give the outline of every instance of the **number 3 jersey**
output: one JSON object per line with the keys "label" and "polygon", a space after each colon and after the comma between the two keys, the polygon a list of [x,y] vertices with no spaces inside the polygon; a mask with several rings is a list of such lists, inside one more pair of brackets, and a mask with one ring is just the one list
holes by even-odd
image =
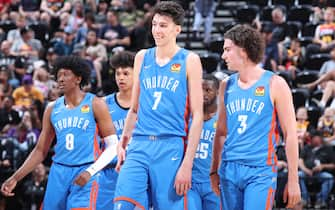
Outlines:
{"label": "number 3 jersey", "polygon": [[54,128],[56,134],[57,142],[54,149],[56,154],[52,157],[54,162],[70,166],[86,164],[94,162],[98,157],[100,153],[96,121],[95,120],[92,106],[92,102],[95,96],[90,93],[86,93],[85,97],[77,107],[69,109],[65,106],[64,95],[56,100],[51,115],[51,122]]}
{"label": "number 3 jersey", "polygon": [[163,136],[167,137],[172,136],[186,136],[187,125],[189,120],[188,95],[188,91],[186,71],[186,59],[189,51],[181,48],[166,65],[160,66],[156,63],[156,55],[155,57],[156,48],[151,48],[146,51],[143,61],[139,77],[140,87],[139,103],[137,123],[133,135],[136,136]]}
{"label": "number 3 jersey", "polygon": [[209,178],[212,155],[212,147],[216,129],[217,121],[218,118],[217,113],[208,120],[204,121],[199,143],[195,155],[192,171],[192,182],[197,183],[201,183],[210,182],[210,176]]}
{"label": "number 3 jersey", "polygon": [[270,81],[273,73],[269,71],[265,71],[257,82],[247,89],[242,89],[238,84],[239,73],[237,73],[231,76],[227,82],[224,99],[227,119],[227,136],[222,153],[222,161],[234,161],[246,165],[257,166],[276,165],[277,158],[275,152],[279,137],[278,134],[277,118],[275,110],[270,97]]}

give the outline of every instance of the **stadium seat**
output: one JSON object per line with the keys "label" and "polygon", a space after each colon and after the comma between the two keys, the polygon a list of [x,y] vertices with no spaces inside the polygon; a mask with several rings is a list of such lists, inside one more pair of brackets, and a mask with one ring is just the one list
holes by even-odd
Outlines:
{"label": "stadium seat", "polygon": [[293,89],[291,90],[293,98],[293,101],[295,109],[299,108],[300,107],[308,107],[309,105],[309,97],[310,95],[308,90],[307,89],[297,88],[298,89]]}
{"label": "stadium seat", "polygon": [[223,37],[215,37],[211,39],[208,45],[208,51],[210,51],[212,53],[217,53],[221,55],[223,52],[223,47],[224,41]]}
{"label": "stadium seat", "polygon": [[288,32],[287,36],[291,38],[291,39],[293,38],[297,38],[302,28],[302,24],[298,21],[287,21],[288,31]]}
{"label": "stadium seat", "polygon": [[294,81],[296,87],[298,87],[300,85],[310,83],[318,79],[319,77],[318,71],[314,71],[310,70],[312,71],[303,71],[296,74],[296,77]]}
{"label": "stadium seat", "polygon": [[305,5],[300,5],[298,6],[294,6],[289,8],[287,19],[289,21],[298,21],[302,23],[303,24],[305,24],[310,21],[310,17],[313,12],[312,7],[313,6]]}
{"label": "stadium seat", "polygon": [[256,17],[259,10],[259,6],[255,5],[243,5],[245,6],[238,7],[235,12],[235,17],[236,21],[240,23],[251,24],[254,20]]}
{"label": "stadium seat", "polygon": [[317,53],[319,54],[314,54],[307,58],[305,65],[305,69],[308,69],[319,70],[324,62],[329,60],[330,58],[330,54],[328,53]]}
{"label": "stadium seat", "polygon": [[247,3],[248,4],[254,4],[259,6],[262,7],[269,5],[270,5],[271,0],[248,0]]}
{"label": "stadium seat", "polygon": [[313,43],[313,39],[315,38],[311,37],[299,37],[298,39],[300,43],[301,47],[306,47],[308,45]]}
{"label": "stadium seat", "polygon": [[272,5],[284,5],[288,8],[294,6],[295,4],[295,0],[272,0]]}
{"label": "stadium seat", "polygon": [[260,19],[262,22],[265,21],[270,21],[270,22],[272,21],[272,17],[271,13],[274,7],[272,6],[266,6],[262,8],[260,12]]}
{"label": "stadium seat", "polygon": [[214,53],[203,53],[205,54],[200,54],[200,58],[204,72],[211,73],[217,70],[220,59],[220,56],[218,54]]}
{"label": "stadium seat", "polygon": [[307,108],[308,114],[308,118],[313,127],[316,128],[317,126],[318,121],[321,115],[322,115],[322,111],[319,107],[315,106],[310,106]]}
{"label": "stadium seat", "polygon": [[306,37],[314,37],[316,27],[319,25],[314,23],[309,22],[305,24],[304,25],[301,32],[301,36]]}
{"label": "stadium seat", "polygon": [[5,21],[1,21],[0,24],[0,28],[6,33],[7,33],[11,30],[17,28],[14,22],[7,20]]}

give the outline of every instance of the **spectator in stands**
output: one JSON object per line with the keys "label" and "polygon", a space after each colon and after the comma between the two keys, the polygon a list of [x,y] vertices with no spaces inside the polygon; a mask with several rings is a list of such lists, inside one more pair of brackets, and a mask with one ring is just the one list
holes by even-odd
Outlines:
{"label": "spectator in stands", "polygon": [[4,96],[11,96],[13,91],[13,88],[9,81],[9,70],[4,66],[3,65],[0,69],[0,88],[2,91]]}
{"label": "spectator in stands", "polygon": [[53,27],[54,29],[58,29],[58,28],[60,25],[60,18],[63,13],[67,13],[70,12],[71,8],[71,4],[70,1],[62,0],[55,1],[53,0],[42,0],[41,5],[41,11],[45,12],[49,14],[51,18],[51,23],[50,23]]}
{"label": "spectator in stands", "polygon": [[25,75],[22,80],[22,86],[21,86],[17,88],[13,91],[13,96],[15,103],[15,107],[25,110],[29,108],[32,104],[35,99],[40,101],[42,104],[44,101],[44,97],[42,93],[37,88],[33,86],[33,81],[31,76],[29,75]]}
{"label": "spectator in stands", "polygon": [[75,32],[76,34],[78,30],[83,24],[85,19],[84,18],[85,14],[83,2],[82,4],[81,0],[75,0],[73,3],[73,10],[69,17],[69,19],[66,27],[69,27],[70,30]]}
{"label": "spectator in stands", "polygon": [[57,55],[71,55],[73,51],[75,43],[75,39],[74,41],[75,36],[75,32],[73,31],[69,28],[65,28],[64,32],[58,32],[60,33],[60,37],[55,39],[53,46],[54,49]]}
{"label": "spectator in stands", "polygon": [[20,0],[19,13],[23,16],[27,18],[28,22],[33,23],[39,20],[40,14],[40,10],[41,0]]}
{"label": "spectator in stands", "polygon": [[56,59],[58,56],[53,47],[51,47],[47,50],[46,59],[46,66],[48,70],[49,73],[51,73],[51,71],[53,68],[54,63]]}
{"label": "spectator in stands", "polygon": [[101,26],[106,23],[107,18],[107,14],[109,5],[109,1],[107,0],[99,0],[99,2],[97,8],[97,12],[95,13],[95,17],[96,23],[100,25]]}
{"label": "spectator in stands", "polygon": [[85,20],[81,27],[79,28],[77,33],[76,35],[75,42],[76,44],[80,43],[81,44],[85,44],[88,31],[90,30],[94,30],[98,35],[100,29],[98,24],[95,23],[95,19],[93,14],[91,13],[87,13],[85,16]]}
{"label": "spectator in stands", "polygon": [[46,69],[44,65],[41,66],[36,68],[35,69],[33,75],[34,86],[39,89],[42,93],[46,100],[49,90],[55,87],[57,83],[53,80],[50,79],[50,74]]}
{"label": "spectator in stands", "polygon": [[16,28],[9,31],[7,35],[7,40],[12,43],[17,40],[21,39],[21,32],[20,34],[21,29],[25,27],[26,25],[26,19],[23,15],[19,15],[15,20]]}
{"label": "spectator in stands", "polygon": [[24,184],[24,194],[27,199],[28,202],[25,203],[27,209],[38,209],[41,205],[43,200],[46,187],[47,183],[47,174],[46,167],[41,163],[33,170],[32,175]]}
{"label": "spectator in stands", "polygon": [[108,52],[112,52],[115,47],[117,51],[119,48],[123,49],[130,46],[130,38],[127,29],[119,23],[119,22],[116,11],[110,10],[109,10],[107,14],[107,24],[103,25],[99,33],[99,42],[107,47]]}
{"label": "spectator in stands", "polygon": [[13,72],[14,70],[14,65],[16,58],[15,56],[10,53],[10,49],[12,45],[12,43],[6,40],[5,40],[1,42],[0,53],[0,66],[5,66],[8,70],[9,72]]}
{"label": "spectator in stands", "polygon": [[280,65],[279,64],[278,69],[284,71],[289,71],[291,74],[293,79],[295,78],[296,72],[297,70],[302,69],[304,68],[303,63],[304,65],[304,54],[303,56],[301,45],[298,39],[292,39],[290,43],[290,45],[289,49],[284,48],[285,52],[284,50],[283,56],[282,54],[283,60],[282,65]]}
{"label": "spectator in stands", "polygon": [[273,9],[271,13],[272,19],[273,29],[272,33],[273,33],[272,37],[273,41],[277,42],[281,42],[289,35],[289,31],[288,26],[285,19],[285,14],[282,8],[281,7],[277,7]]}
{"label": "spectator in stands", "polygon": [[326,207],[326,202],[328,198],[329,194],[332,189],[334,181],[333,173],[335,168],[335,155],[333,151],[332,147],[325,145],[323,142],[322,134],[316,132],[312,134],[311,144],[305,146],[301,153],[299,161],[299,177],[300,181],[301,193],[303,200],[305,206],[310,200],[309,194],[306,185],[307,180],[311,182],[317,183],[321,183],[321,190],[317,193],[316,198],[316,202],[314,206],[317,209]]}
{"label": "spectator in stands", "polygon": [[146,28],[145,25],[146,21],[148,21],[147,17],[144,12],[136,7],[134,0],[125,0],[123,9],[119,14],[119,18],[121,25],[122,25],[127,28],[130,38],[131,42],[130,40],[131,45],[129,48],[132,50],[136,51],[140,49],[145,48],[147,40],[147,34],[150,29]]}
{"label": "spectator in stands", "polygon": [[333,108],[328,107],[328,108],[325,109],[323,115],[319,118],[317,130],[321,133],[326,143],[333,145],[335,145],[335,112]]}
{"label": "spectator in stands", "polygon": [[16,126],[21,120],[20,116],[19,118],[19,113],[13,107],[14,103],[14,99],[10,96],[5,96],[3,100],[3,105],[0,109],[0,132],[2,132],[3,128],[7,125],[12,126]]}
{"label": "spectator in stands", "polygon": [[216,2],[213,0],[195,0],[194,7],[194,12],[193,33],[193,37],[195,38],[199,38],[200,36],[199,32],[202,22],[204,22],[204,32],[203,43],[208,44],[211,39],[211,35],[213,24],[215,10],[216,6]]}
{"label": "spectator in stands", "polygon": [[264,69],[275,71],[277,71],[278,67],[279,59],[279,54],[278,43],[272,39],[273,31],[273,29],[271,25],[266,25],[262,27],[261,32],[265,41],[266,44],[265,53],[262,64]]}
{"label": "spectator in stands", "polygon": [[21,39],[15,40],[10,50],[11,54],[17,56],[22,56],[28,59],[28,63],[33,63],[33,62],[38,60],[40,51],[43,49],[42,45],[40,41],[36,39],[34,39],[34,33],[33,31],[30,27],[26,26],[25,27],[20,29]]}
{"label": "spectator in stands", "polygon": [[297,132],[299,144],[300,149],[301,148],[303,148],[305,144],[309,144],[310,142],[310,131],[313,130],[313,129],[308,119],[308,115],[307,108],[303,107],[299,107],[296,112],[297,126]]}
{"label": "spectator in stands", "polygon": [[0,0],[0,17],[7,16],[7,14],[9,10],[11,0]]}
{"label": "spectator in stands", "polygon": [[307,58],[313,54],[321,52],[330,52],[335,46],[335,33],[334,12],[334,8],[328,6],[324,13],[324,23],[319,24],[316,29],[315,32],[313,43],[308,45],[306,50],[306,54]]}
{"label": "spectator in stands", "polygon": [[97,82],[96,87],[99,89],[103,88],[102,87],[102,83],[101,72],[103,67],[103,63],[108,61],[107,55],[107,51],[105,46],[99,43],[98,42],[96,31],[92,30],[90,30],[87,35],[86,46],[86,54],[87,58],[93,61],[94,68],[96,72],[96,76]]}

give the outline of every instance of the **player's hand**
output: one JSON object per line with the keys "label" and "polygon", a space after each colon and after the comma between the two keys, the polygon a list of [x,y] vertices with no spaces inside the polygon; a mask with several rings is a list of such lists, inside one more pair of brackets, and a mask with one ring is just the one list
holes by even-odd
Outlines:
{"label": "player's hand", "polygon": [[4,196],[14,196],[14,193],[12,193],[13,189],[16,187],[17,181],[14,177],[11,177],[9,178],[3,183],[1,187],[1,191]]}
{"label": "player's hand", "polygon": [[86,171],[84,171],[78,175],[75,180],[74,183],[82,187],[88,182],[91,177],[90,173]]}
{"label": "player's hand", "polygon": [[288,182],[285,187],[283,195],[283,199],[284,203],[288,203],[287,204],[286,208],[289,208],[290,209],[295,207],[301,200],[301,194],[299,184],[298,182]]}
{"label": "player's hand", "polygon": [[117,153],[118,161],[116,166],[115,169],[118,172],[120,172],[121,167],[125,159],[126,153],[125,149],[123,147],[121,142],[119,142],[117,146]]}
{"label": "player's hand", "polygon": [[179,196],[185,195],[187,192],[191,187],[191,182],[192,168],[184,167],[182,164],[178,171],[176,176],[174,185],[176,192]]}
{"label": "player's hand", "polygon": [[219,189],[220,180],[219,176],[216,172],[214,175],[213,173],[210,177],[211,185],[211,187],[214,193],[218,196],[220,196],[220,187]]}

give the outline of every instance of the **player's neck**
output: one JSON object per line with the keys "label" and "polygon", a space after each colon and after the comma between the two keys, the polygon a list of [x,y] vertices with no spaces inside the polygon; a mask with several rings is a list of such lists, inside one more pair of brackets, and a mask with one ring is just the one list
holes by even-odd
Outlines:
{"label": "player's neck", "polygon": [[118,92],[116,96],[119,104],[123,107],[128,108],[130,107],[131,101],[131,93],[132,93],[131,89],[127,91],[122,91]]}
{"label": "player's neck", "polygon": [[215,103],[209,106],[205,106],[204,109],[204,121],[206,121],[210,119],[216,114],[217,110],[217,104]]}
{"label": "player's neck", "polygon": [[156,49],[156,58],[161,59],[168,58],[172,58],[177,52],[180,48],[175,42],[174,43],[165,45],[163,46],[157,46]]}
{"label": "player's neck", "polygon": [[243,83],[247,83],[252,82],[259,79],[261,75],[262,75],[264,70],[257,65],[253,63],[246,63],[245,67],[244,65],[239,71],[238,69],[239,75],[239,80]]}
{"label": "player's neck", "polygon": [[64,94],[65,99],[65,103],[66,107],[71,108],[73,108],[79,105],[83,99],[86,93],[82,91],[79,88],[78,90],[72,91],[69,93]]}

